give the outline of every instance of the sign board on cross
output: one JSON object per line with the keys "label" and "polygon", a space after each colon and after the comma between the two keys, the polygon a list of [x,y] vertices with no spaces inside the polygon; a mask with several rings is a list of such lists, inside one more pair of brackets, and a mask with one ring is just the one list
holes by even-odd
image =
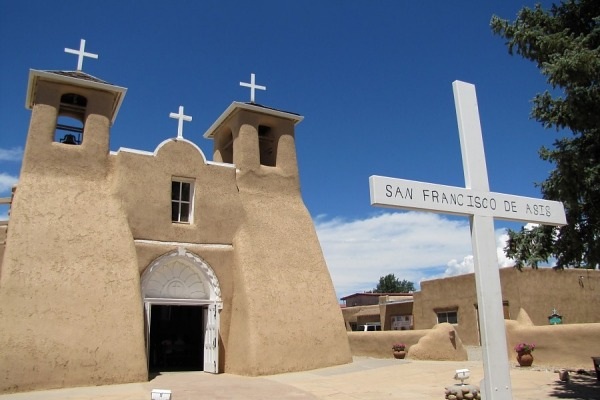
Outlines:
{"label": "sign board on cross", "polygon": [[462,188],[377,176],[370,176],[371,205],[377,206],[469,216],[470,220],[476,285],[484,367],[484,380],[481,389],[486,399],[512,400],[512,393],[509,370],[505,328],[502,306],[502,298],[493,221],[494,218],[559,226],[567,223],[563,205],[557,202],[490,192],[475,89],[471,84],[455,81],[453,85],[466,188]]}
{"label": "sign board on cross", "polygon": [[483,192],[464,188],[440,185],[400,179],[377,176],[370,176],[371,204],[375,206],[399,208],[468,216],[477,214],[505,220],[537,223],[548,225],[566,225],[566,218],[563,205],[559,202],[492,192]]}

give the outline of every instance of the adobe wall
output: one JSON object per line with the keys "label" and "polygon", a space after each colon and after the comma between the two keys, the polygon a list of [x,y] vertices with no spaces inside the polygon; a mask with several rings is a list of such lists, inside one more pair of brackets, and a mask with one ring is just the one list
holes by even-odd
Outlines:
{"label": "adobe wall", "polygon": [[[301,198],[295,159],[293,122],[280,120],[274,126],[272,121],[269,126],[279,131],[277,146],[277,167],[261,166],[258,159],[258,137],[256,127],[259,121],[249,124],[255,116],[244,115],[244,120],[234,121],[234,158],[237,168],[237,184],[244,213],[243,222],[234,237],[234,287],[231,324],[228,342],[224,343],[225,351],[231,355],[227,357],[225,368],[227,372],[245,375],[260,375],[305,370],[352,362],[343,319],[312,220]],[[280,159],[286,162],[279,165]]]}
{"label": "adobe wall", "polygon": [[[515,319],[521,308],[527,312],[535,325],[547,325],[549,316],[554,308],[563,316],[563,323],[568,324],[600,321],[600,308],[596,306],[600,301],[600,271],[577,269],[556,270],[549,268],[541,268],[537,270],[527,269],[520,271],[513,268],[500,269],[503,300],[508,302],[509,319]],[[473,273],[449,278],[421,282],[421,291],[414,294],[413,316],[414,314],[415,329],[425,329],[433,327],[437,322],[436,311],[457,310],[459,322],[456,329],[464,343],[471,345],[479,345],[476,309],[477,299]]]}
{"label": "adobe wall", "polygon": [[479,345],[477,326],[477,318],[475,305],[477,301],[476,296],[474,279],[472,274],[448,278],[421,282],[421,291],[414,293],[413,313],[414,329],[432,329],[437,323],[437,316],[436,311],[451,311],[458,310],[459,323],[454,326],[463,343],[471,345]]}
{"label": "adobe wall", "polygon": [[389,331],[365,332],[347,332],[348,337],[353,355],[380,358],[393,358],[392,344],[397,343],[404,343],[407,347],[407,358],[420,360],[461,361],[467,360],[467,352],[451,324],[438,324],[434,329],[424,330]]}
{"label": "adobe wall", "polygon": [[[585,269],[574,269],[556,270],[545,268],[536,270],[526,269],[521,272],[511,269],[501,269],[501,277],[503,284],[503,296],[511,302],[511,319],[517,315],[520,308],[525,310],[535,325],[547,325],[549,316],[554,308],[563,316],[563,324],[594,323],[600,321],[600,271]],[[518,287],[518,294],[510,295],[506,291]],[[513,298],[517,300],[513,303]]]}
{"label": "adobe wall", "polygon": [[[157,241],[208,244],[232,244],[233,237],[243,219],[243,212],[236,183],[236,171],[235,166],[216,165],[207,163],[203,153],[197,146],[186,140],[168,139],[159,145],[154,154],[141,154],[122,150],[113,155],[116,173],[117,195],[121,198],[135,239],[151,239]],[[190,179],[194,182],[194,211],[191,223],[173,223],[171,217],[171,183],[174,177]]]}
{"label": "adobe wall", "polygon": [[2,262],[5,249],[5,245],[7,233],[7,225],[0,225],[0,273],[1,275],[2,267]]}
{"label": "adobe wall", "polygon": [[534,366],[550,366],[555,368],[574,369],[584,369],[589,370],[593,368],[591,357],[600,356],[600,323],[580,324],[535,326],[521,323],[517,321],[506,321],[507,341],[507,347],[510,361],[516,364],[516,353],[513,347],[522,342],[535,344],[534,357]]}
{"label": "adobe wall", "polygon": [[[135,250],[125,214],[117,198],[113,195],[108,166],[108,147],[99,153],[97,149],[107,146],[109,121],[104,111],[98,109],[94,97],[90,95],[83,145],[71,146],[52,142],[57,108],[43,102],[42,92],[39,101],[34,107],[19,185],[13,201],[0,283],[0,356],[0,388],[1,392],[140,381],[147,378],[145,350],[143,343],[143,321],[141,309],[140,283]],[[61,168],[53,169],[48,167],[57,161]]]}

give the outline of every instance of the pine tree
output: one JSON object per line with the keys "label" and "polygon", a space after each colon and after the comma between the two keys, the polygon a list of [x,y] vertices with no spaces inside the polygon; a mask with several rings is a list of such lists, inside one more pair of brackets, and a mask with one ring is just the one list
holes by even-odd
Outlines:
{"label": "pine tree", "polygon": [[492,31],[507,40],[506,44],[511,55],[515,53],[535,63],[552,87],[552,93],[548,91],[535,95],[531,115],[545,127],[566,133],[564,137],[555,140],[551,149],[542,147],[539,153],[541,158],[553,164],[554,168],[544,182],[538,184],[544,198],[564,202],[568,225],[560,228],[540,226],[531,230],[509,231],[510,238],[506,248],[507,255],[516,260],[518,269],[528,264],[536,269],[541,261],[547,262],[550,257],[556,257],[558,268],[572,267],[595,268],[600,267],[600,0],[568,0],[551,6],[548,11],[539,6],[521,9],[513,23],[495,16],[491,20]]}
{"label": "pine tree", "polygon": [[373,289],[373,293],[407,293],[415,290],[414,283],[409,281],[405,280],[400,281],[394,274],[388,274],[388,275],[380,277],[377,287]]}

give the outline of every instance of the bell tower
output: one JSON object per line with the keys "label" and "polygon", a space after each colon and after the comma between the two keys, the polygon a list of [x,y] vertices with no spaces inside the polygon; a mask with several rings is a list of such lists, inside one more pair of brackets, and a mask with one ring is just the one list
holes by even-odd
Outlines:
{"label": "bell tower", "polygon": [[294,131],[295,125],[304,118],[297,114],[282,111],[251,103],[234,102],[227,109],[215,122],[203,136],[214,141],[213,161],[235,164],[240,171],[251,171],[258,172],[261,168],[264,173],[277,170],[281,174],[290,177],[298,175],[298,171],[295,146]]}
{"label": "bell tower", "polygon": [[115,119],[126,92],[125,88],[115,86],[81,71],[50,71],[30,70],[26,102],[26,107],[32,110],[31,120],[23,162],[22,173],[40,171],[57,168],[64,174],[80,173],[101,174],[105,168],[109,152],[109,130]]}
{"label": "bell tower", "polygon": [[[225,353],[225,371],[245,375],[261,375],[318,368],[351,362],[351,355],[343,320],[329,273],[312,220],[301,196],[295,141],[295,125],[304,119],[300,115],[255,104],[253,91],[250,103],[233,102],[203,136],[214,140],[214,161],[234,164],[236,168],[235,182],[243,215],[233,239],[235,265],[231,268],[235,294],[232,299],[231,323]],[[253,75],[249,88],[256,88]]]}
{"label": "bell tower", "polygon": [[[11,328],[0,330],[0,391],[28,390],[110,382],[128,382],[144,380],[147,376],[144,345],[138,338],[143,337],[143,317],[140,311],[139,274],[135,250],[131,243],[132,234],[125,213],[115,192],[109,158],[109,130],[117,114],[126,90],[82,72],[80,61],[77,71],[30,71],[26,105],[32,112],[18,185],[13,199],[0,280],[0,326]],[[115,318],[115,310],[119,310],[121,317]]]}

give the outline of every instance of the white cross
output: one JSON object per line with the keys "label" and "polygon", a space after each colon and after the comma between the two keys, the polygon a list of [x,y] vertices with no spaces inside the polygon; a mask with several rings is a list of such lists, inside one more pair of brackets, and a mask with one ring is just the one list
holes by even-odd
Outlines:
{"label": "white cross", "polygon": [[528,221],[557,226],[567,224],[563,204],[556,202],[489,192],[489,186],[475,88],[472,84],[455,81],[453,87],[460,139],[466,188],[460,188],[391,178],[370,176],[371,205],[386,207],[423,210],[469,216],[470,220],[476,285],[484,368],[484,381],[481,389],[486,399],[501,400],[512,399],[504,319],[502,305],[502,298],[493,221],[494,217],[510,220]]}
{"label": "white cross", "polygon": [[179,105],[179,109],[178,113],[170,113],[169,116],[171,118],[178,119],[178,133],[177,138],[182,140],[183,136],[183,121],[192,121],[192,117],[190,116],[184,115],[184,107]]}
{"label": "white cross", "polygon": [[262,90],[266,90],[265,86],[256,85],[255,82],[255,74],[251,72],[251,83],[248,83],[240,82],[240,86],[247,87],[251,88],[251,103],[255,103],[255,90],[257,89]]}
{"label": "white cross", "polygon": [[63,50],[67,53],[78,55],[78,60],[77,71],[81,71],[82,69],[83,62],[83,58],[86,57],[97,59],[98,59],[98,55],[97,54],[89,53],[85,52],[85,40],[81,38],[80,43],[80,48],[81,49],[77,50],[66,48]]}

